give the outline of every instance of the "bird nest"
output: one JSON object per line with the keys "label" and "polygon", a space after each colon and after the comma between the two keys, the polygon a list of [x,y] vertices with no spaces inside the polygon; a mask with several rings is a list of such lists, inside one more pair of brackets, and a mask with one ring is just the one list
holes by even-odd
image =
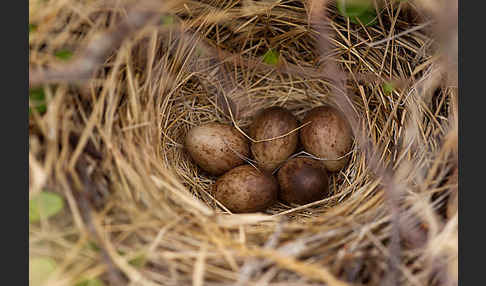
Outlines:
{"label": "bird nest", "polygon": [[[46,285],[73,285],[94,279],[108,285],[376,285],[387,281],[396,285],[457,285],[457,214],[452,206],[457,190],[457,91],[454,49],[457,44],[457,22],[442,10],[446,6],[455,10],[456,1],[446,5],[438,1],[374,1],[378,17],[371,26],[341,16],[334,1],[240,1],[236,0],[218,1],[67,1],[30,1],[31,31],[29,35],[30,85],[45,93],[46,111],[33,110],[29,117],[29,196],[48,190],[61,195],[66,204],[61,214],[30,224],[29,258],[48,257],[59,265],[45,280]],[[230,214],[214,197],[211,190],[216,178],[198,168],[182,145],[189,128],[213,121],[233,125],[245,132],[258,110],[275,105],[287,108],[300,120],[311,108],[329,103],[341,109],[353,127],[355,140],[347,167],[329,176],[330,197],[305,205],[290,205],[278,202],[262,213]],[[62,51],[72,51],[70,59],[60,56]]]}

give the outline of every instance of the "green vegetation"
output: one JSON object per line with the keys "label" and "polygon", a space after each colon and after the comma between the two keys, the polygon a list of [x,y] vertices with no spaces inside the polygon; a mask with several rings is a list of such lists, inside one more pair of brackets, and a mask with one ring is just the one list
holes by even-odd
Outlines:
{"label": "green vegetation", "polygon": [[55,56],[60,59],[63,60],[67,61],[68,60],[72,57],[73,53],[71,51],[67,50],[63,49],[65,50],[60,50],[55,53]]}
{"label": "green vegetation", "polygon": [[270,49],[264,54],[263,58],[263,62],[264,62],[271,65],[277,65],[279,60],[279,55],[278,51],[272,50],[274,49]]}
{"label": "green vegetation", "polygon": [[338,0],[336,4],[339,12],[343,17],[348,17],[351,22],[357,24],[361,23],[366,26],[372,25],[376,23],[376,12],[372,1],[368,0]]}
{"label": "green vegetation", "polygon": [[174,24],[175,21],[174,16],[170,15],[165,15],[161,17],[162,21],[162,25],[170,25]]}
{"label": "green vegetation", "polygon": [[93,278],[95,279],[91,279],[85,280],[75,285],[78,286],[105,286],[105,283],[101,280],[97,278]]}
{"label": "green vegetation", "polygon": [[383,87],[383,91],[387,94],[391,93],[392,91],[393,93],[394,88],[393,84],[389,82],[385,82],[387,83],[384,83],[382,87]]}
{"label": "green vegetation", "polygon": [[[30,106],[31,106],[36,109],[36,111],[40,113],[41,114],[45,113],[47,111],[47,107],[46,105],[44,89],[42,87],[40,88],[30,89],[29,92],[29,102]],[[33,108],[29,107],[29,114],[31,114],[32,110],[32,109]]]}
{"label": "green vegetation", "polygon": [[29,33],[35,32],[37,29],[37,25],[29,23]]}
{"label": "green vegetation", "polygon": [[145,265],[146,261],[146,256],[143,254],[141,254],[136,257],[130,260],[129,263],[130,264],[136,267],[143,267]]}
{"label": "green vegetation", "polygon": [[43,217],[48,218],[54,216],[62,210],[64,206],[64,202],[61,196],[53,192],[43,191],[33,197],[29,202],[29,222],[35,222],[39,221]]}
{"label": "green vegetation", "polygon": [[57,265],[55,261],[51,258],[47,257],[36,257],[34,258],[30,258],[29,263],[29,285],[34,286],[42,285],[54,271]]}

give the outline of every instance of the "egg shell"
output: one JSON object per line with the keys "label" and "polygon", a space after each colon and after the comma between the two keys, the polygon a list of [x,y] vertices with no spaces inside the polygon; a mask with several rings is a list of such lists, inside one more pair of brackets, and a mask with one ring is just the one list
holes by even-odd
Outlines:
{"label": "egg shell", "polygon": [[279,199],[287,203],[301,204],[300,205],[309,203],[323,199],[329,195],[329,191],[328,174],[325,168],[321,162],[317,160],[305,157],[296,157],[288,160],[278,171],[277,176],[280,188],[279,191]]}
{"label": "egg shell", "polygon": [[351,151],[354,140],[351,127],[342,113],[335,108],[330,106],[320,106],[310,110],[303,119],[303,124],[308,124],[300,129],[300,139],[304,149],[309,153],[321,159],[327,159],[322,161],[328,171],[333,172],[340,170],[348,163],[350,156],[342,157]]}
{"label": "egg shell", "polygon": [[[294,153],[297,147],[299,134],[297,129],[299,125],[296,117],[291,112],[284,108],[280,107],[271,107],[261,111],[252,123],[250,127],[250,136],[255,140],[265,140],[278,137],[286,134],[288,135],[281,138],[260,142],[251,142],[251,151],[260,168],[265,171],[271,172],[286,160],[290,155]],[[294,132],[287,134],[294,130]]]}
{"label": "egg shell", "polygon": [[248,157],[250,152],[248,139],[241,134],[237,129],[229,125],[214,122],[192,128],[186,136],[184,144],[186,149],[196,164],[209,173],[213,175],[220,175],[237,166],[244,164],[245,162],[242,158]]}
{"label": "egg shell", "polygon": [[276,202],[278,193],[278,184],[276,178],[268,174],[256,169],[250,165],[241,165],[227,172],[216,181],[213,191],[216,199],[232,212],[237,213],[259,212],[264,210]]}

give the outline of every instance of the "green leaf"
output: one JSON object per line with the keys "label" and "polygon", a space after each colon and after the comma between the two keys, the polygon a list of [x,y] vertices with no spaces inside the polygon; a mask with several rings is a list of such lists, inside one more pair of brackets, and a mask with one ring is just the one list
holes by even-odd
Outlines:
{"label": "green leaf", "polygon": [[95,279],[88,279],[81,282],[75,285],[76,286],[105,286],[104,282],[101,280],[97,278],[93,278]]}
{"label": "green leaf", "polygon": [[[47,108],[45,100],[45,96],[44,89],[42,88],[37,88],[33,89],[29,89],[29,97],[30,105],[32,105],[38,112],[42,114],[46,112]],[[32,112],[31,107],[29,107],[29,114]]]}
{"label": "green leaf", "polygon": [[35,24],[33,24],[29,23],[29,33],[35,32],[37,29],[37,25]]}
{"label": "green leaf", "polygon": [[387,94],[391,93],[392,91],[393,93],[394,88],[393,84],[389,82],[385,82],[387,83],[384,83],[382,87],[383,87],[383,91]]}
{"label": "green leaf", "polygon": [[[145,254],[143,253],[141,254],[139,254],[133,258],[128,261],[128,263],[134,266],[139,267],[143,267],[145,264],[147,260]],[[121,250],[117,250],[117,253],[122,256],[125,256],[127,253]]]}
{"label": "green leaf", "polygon": [[170,15],[165,15],[161,17],[162,21],[162,25],[167,26],[165,25],[170,25],[174,24],[174,16]]}
{"label": "green leaf", "polygon": [[54,216],[62,210],[64,206],[64,202],[61,196],[55,193],[44,191],[32,197],[29,202],[29,222],[36,222],[40,220],[41,216],[45,216],[47,218]]}
{"label": "green leaf", "polygon": [[98,252],[102,249],[94,242],[90,241],[87,243],[87,247],[92,250],[96,252]]}
{"label": "green leaf", "polygon": [[365,26],[367,26],[374,25],[376,22],[376,12],[373,8],[373,10],[369,10],[360,15],[355,17],[351,17],[350,20],[352,23],[359,24],[358,20],[357,19]]}
{"label": "green leaf", "polygon": [[143,267],[146,262],[146,258],[145,255],[141,254],[134,258],[129,261],[129,265],[130,264],[137,267]]}
{"label": "green leaf", "polygon": [[29,286],[36,286],[41,285],[45,282],[55,269],[57,265],[55,261],[51,258],[47,257],[38,257],[30,259],[29,264]]}
{"label": "green leaf", "polygon": [[370,0],[337,0],[337,6],[338,10],[342,16],[347,17],[356,17],[361,15],[372,8],[372,1]]}
{"label": "green leaf", "polygon": [[352,23],[358,24],[361,22],[363,25],[368,26],[376,23],[376,12],[373,5],[372,6],[372,1],[368,0],[337,0],[337,6],[338,10],[342,16],[349,18]]}
{"label": "green leaf", "polygon": [[55,55],[56,57],[62,60],[68,60],[72,57],[73,53],[71,51],[67,50],[60,50],[55,53]]}
{"label": "green leaf", "polygon": [[263,59],[264,62],[271,65],[275,65],[278,63],[279,59],[279,53],[276,51],[272,49],[270,49],[264,54]]}

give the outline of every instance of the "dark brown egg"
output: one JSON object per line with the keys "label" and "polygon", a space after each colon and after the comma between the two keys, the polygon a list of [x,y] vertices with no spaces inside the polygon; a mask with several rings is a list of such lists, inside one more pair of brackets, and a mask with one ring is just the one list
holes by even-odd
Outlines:
{"label": "dark brown egg", "polygon": [[[281,138],[256,143],[254,142],[251,143],[251,151],[260,168],[265,171],[271,172],[288,158],[296,150],[298,142],[298,130],[295,130],[298,126],[298,122],[295,116],[286,109],[281,107],[271,107],[261,111],[257,116],[250,127],[250,136],[257,141],[275,138],[288,134]],[[295,131],[289,134],[294,129]]]}
{"label": "dark brown egg", "polygon": [[279,198],[286,203],[305,204],[323,199],[329,195],[328,173],[320,161],[314,159],[301,157],[297,157],[289,160],[279,169],[277,176],[280,187],[279,194]]}
{"label": "dark brown egg", "polygon": [[215,175],[220,175],[235,167],[245,163],[244,158],[249,156],[249,148],[248,139],[241,134],[237,129],[229,125],[217,123],[210,123],[204,125],[198,126],[191,129],[186,136],[185,141],[185,145],[186,149],[198,166],[209,173]]}
{"label": "dark brown egg", "polygon": [[330,106],[322,106],[311,109],[306,115],[302,124],[310,123],[300,129],[300,137],[302,145],[307,152],[322,159],[327,159],[322,161],[328,171],[332,172],[340,170],[348,163],[350,156],[342,157],[350,152],[353,144],[353,138],[352,129],[342,113]]}
{"label": "dark brown egg", "polygon": [[276,201],[278,192],[278,184],[276,179],[272,176],[262,172],[249,165],[242,165],[231,170],[223,175],[215,182],[214,193],[216,199],[232,212],[238,213],[255,212],[263,211]]}

